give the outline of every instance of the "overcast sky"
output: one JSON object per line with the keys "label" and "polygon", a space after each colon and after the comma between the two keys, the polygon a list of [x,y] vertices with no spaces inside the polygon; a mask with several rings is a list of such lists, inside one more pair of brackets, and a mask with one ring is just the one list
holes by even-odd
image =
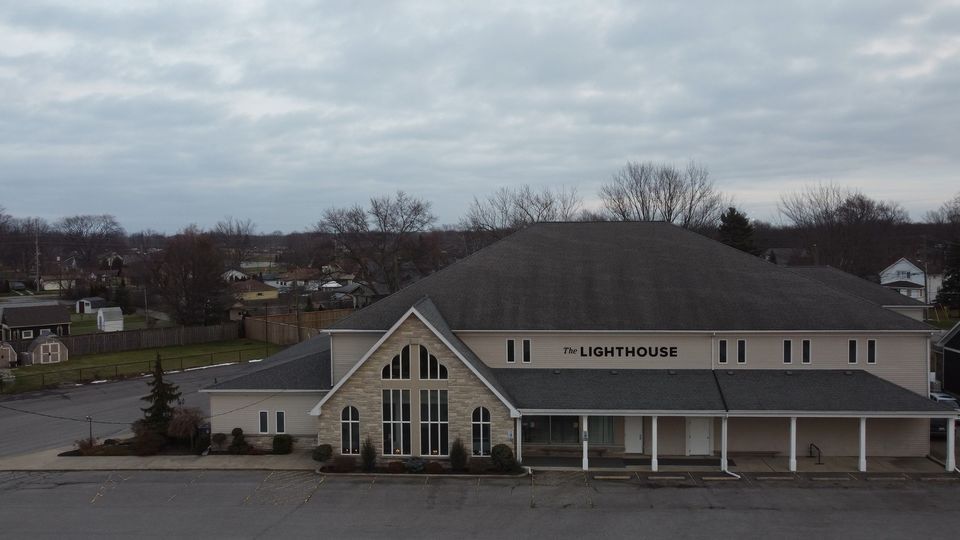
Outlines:
{"label": "overcast sky", "polygon": [[129,231],[151,228],[172,232],[189,223],[209,226],[225,216],[250,217],[264,230],[302,230],[316,222],[322,209],[401,189],[432,201],[440,223],[455,223],[473,197],[510,184],[575,186],[594,205],[597,187],[627,160],[698,161],[708,166],[714,180],[754,217],[773,219],[779,193],[824,180],[861,188],[874,197],[901,201],[916,220],[960,189],[960,2],[917,1],[771,2],[606,2],[360,2],[266,1],[0,0],[0,205],[16,216],[114,213]]}

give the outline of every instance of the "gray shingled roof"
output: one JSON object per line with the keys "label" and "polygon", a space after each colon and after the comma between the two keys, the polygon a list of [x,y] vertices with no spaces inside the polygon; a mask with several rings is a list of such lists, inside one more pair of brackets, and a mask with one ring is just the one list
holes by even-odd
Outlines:
{"label": "gray shingled roof", "polygon": [[923,307],[925,304],[917,300],[906,296],[877,283],[872,282],[830,266],[798,266],[789,268],[790,270],[823,283],[838,290],[857,296],[881,306]]}
{"label": "gray shingled roof", "polygon": [[331,389],[330,343],[329,336],[324,333],[299,344],[292,346],[269,357],[263,361],[266,366],[257,370],[205,388],[209,390],[327,390]]}
{"label": "gray shingled roof", "polygon": [[333,329],[386,330],[421,297],[428,295],[454,330],[932,330],[929,326],[750,255],[674,225],[656,222],[600,222],[596,223],[545,223],[533,225],[469,256],[334,324]]}
{"label": "gray shingled roof", "polygon": [[10,306],[3,309],[2,315],[3,323],[12,328],[17,328],[41,326],[47,325],[70,324],[70,315],[67,309],[59,305],[37,305],[35,306]]}
{"label": "gray shingled roof", "polygon": [[721,411],[725,410],[722,398],[712,372],[708,370],[688,370],[633,369],[623,370],[591,369],[511,369],[502,368],[493,370],[497,378],[508,390],[515,400],[514,404],[520,409],[620,410],[632,410]]}
{"label": "gray shingled roof", "polygon": [[717,380],[730,411],[820,411],[887,412],[950,412],[952,409],[863,370],[716,370]]}

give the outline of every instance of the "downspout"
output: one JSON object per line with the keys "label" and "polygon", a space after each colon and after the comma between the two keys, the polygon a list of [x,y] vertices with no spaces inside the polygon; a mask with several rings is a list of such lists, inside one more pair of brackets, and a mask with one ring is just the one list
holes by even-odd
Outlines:
{"label": "downspout", "polygon": [[[716,370],[712,370],[716,385],[722,401],[725,412],[722,418],[725,425],[728,425],[729,415],[729,409],[722,390]],[[723,464],[722,472],[738,479],[741,479],[741,476],[728,470],[728,464],[729,460],[726,461],[728,462]],[[722,445],[726,446],[726,437],[723,436]]]}

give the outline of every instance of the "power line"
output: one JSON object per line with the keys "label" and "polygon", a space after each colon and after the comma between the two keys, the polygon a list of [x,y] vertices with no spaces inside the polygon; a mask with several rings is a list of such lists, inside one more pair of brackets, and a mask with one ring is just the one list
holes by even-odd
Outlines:
{"label": "power line", "polygon": [[[73,421],[87,423],[92,421],[85,418],[75,418],[25,410],[0,404],[0,408],[10,410],[15,412],[61,420]],[[92,422],[97,424],[114,425],[130,425],[130,422],[119,422],[101,421],[93,420]]]}

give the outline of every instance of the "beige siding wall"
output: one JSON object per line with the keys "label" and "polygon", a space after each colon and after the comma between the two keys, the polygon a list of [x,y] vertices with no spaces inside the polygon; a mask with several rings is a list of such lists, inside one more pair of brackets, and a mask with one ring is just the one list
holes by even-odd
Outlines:
{"label": "beige siding wall", "polygon": [[346,375],[353,366],[373,347],[383,334],[379,332],[371,333],[331,333],[331,348],[333,371],[333,384],[335,384]]}
{"label": "beige siding wall", "polygon": [[911,318],[915,320],[923,321],[926,309],[927,308],[921,307],[888,307],[887,309],[901,314]]}
{"label": "beige siding wall", "polygon": [[[747,333],[736,335],[644,334],[548,333],[524,334],[473,332],[462,332],[457,335],[489,366],[496,368],[583,368],[618,369],[643,368],[708,369],[716,366],[731,369],[863,369],[921,394],[926,394],[927,376],[927,334],[856,333],[848,335],[822,334],[799,335],[751,334]],[[615,347],[619,346],[648,347],[677,347],[676,358],[600,357],[581,357],[580,347]],[[517,340],[517,362],[506,363],[506,341],[509,337]],[[847,339],[857,339],[859,356],[857,364],[848,364]],[[520,339],[531,339],[531,363],[520,362]],[[875,339],[877,343],[877,364],[867,364],[867,339]],[[802,339],[811,339],[811,364],[801,364]],[[788,365],[783,362],[783,339],[792,339],[793,361]],[[737,363],[737,339],[746,340],[746,364]],[[727,364],[719,364],[718,341],[727,339]]]}
{"label": "beige siding wall", "polygon": [[[337,453],[341,447],[340,414],[344,407],[355,406],[360,414],[361,440],[369,436],[382,455],[383,451],[382,409],[381,390],[391,388],[411,390],[411,455],[420,455],[420,432],[419,425],[420,389],[448,389],[449,440],[451,444],[459,436],[472,454],[471,414],[476,407],[484,405],[491,413],[491,445],[502,443],[513,446],[514,421],[509,415],[509,411],[489,389],[418,319],[411,317],[375,351],[365,364],[324,404],[319,421],[320,442],[331,444]],[[415,352],[411,357],[411,380],[381,380],[381,371],[405,345],[423,345],[448,369],[448,381],[419,381],[419,359]]]}
{"label": "beige siding wall", "polygon": [[269,436],[276,434],[276,411],[285,411],[286,433],[297,436],[308,436],[315,437],[317,430],[317,423],[315,418],[309,415],[309,411],[322,399],[323,393],[284,393],[264,399],[271,394],[263,392],[240,394],[213,392],[208,394],[210,399],[212,433],[224,433],[228,435],[236,427],[243,429],[245,435],[254,436],[259,434],[259,411],[269,411]]}

